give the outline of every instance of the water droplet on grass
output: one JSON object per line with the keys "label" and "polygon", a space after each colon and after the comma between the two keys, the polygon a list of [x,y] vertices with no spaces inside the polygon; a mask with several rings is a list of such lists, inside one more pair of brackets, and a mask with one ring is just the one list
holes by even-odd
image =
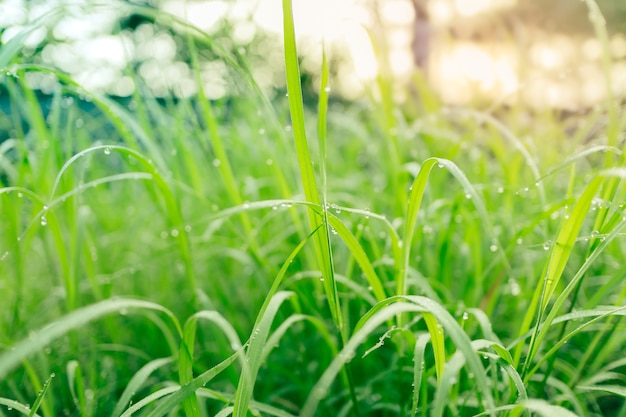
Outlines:
{"label": "water droplet on grass", "polygon": [[548,251],[551,247],[552,246],[552,242],[550,241],[548,241],[543,244],[543,249],[544,251]]}
{"label": "water droplet on grass", "polygon": [[497,245],[493,244],[490,247],[490,251],[492,252],[496,252],[498,248]]}
{"label": "water droplet on grass", "polygon": [[109,147],[105,147],[107,148],[104,148],[104,154],[106,155],[110,155],[111,153],[111,149]]}
{"label": "water droplet on grass", "polygon": [[328,93],[332,90],[331,89],[330,86],[326,86],[324,89],[325,92]]}
{"label": "water droplet on grass", "polygon": [[497,191],[500,195],[501,194],[504,192],[504,189],[501,185],[500,187],[498,187]]}
{"label": "water droplet on grass", "polygon": [[471,199],[472,197],[473,196],[469,193],[466,193],[465,196],[466,199]]}
{"label": "water droplet on grass", "polygon": [[221,161],[218,159],[214,159],[212,163],[214,167],[219,167],[221,165]]}
{"label": "water droplet on grass", "polygon": [[47,223],[47,219],[46,216],[41,216],[41,218],[40,222],[41,226],[46,226],[48,222]]}

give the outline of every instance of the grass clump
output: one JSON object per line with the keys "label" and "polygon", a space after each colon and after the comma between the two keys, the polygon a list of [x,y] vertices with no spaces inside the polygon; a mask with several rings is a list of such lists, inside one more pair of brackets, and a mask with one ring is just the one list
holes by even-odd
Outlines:
{"label": "grass clump", "polygon": [[[624,280],[624,147],[617,135],[625,123],[611,100],[606,137],[584,142],[585,132],[566,138],[543,137],[541,131],[562,132],[565,125],[550,112],[535,115],[537,126],[515,127],[521,108],[495,115],[468,109],[447,109],[432,101],[417,118],[384,97],[382,122],[359,104],[329,103],[329,69],[324,56],[317,110],[304,108],[290,0],[283,0],[288,98],[271,103],[254,82],[242,57],[230,52],[196,29],[163,13],[159,21],[185,36],[198,85],[202,85],[200,63],[207,51],[222,58],[246,93],[211,101],[201,88],[194,99],[162,100],[137,92],[129,104],[86,91],[61,71],[29,62],[20,52],[19,35],[1,49],[2,87],[12,106],[0,123],[11,135],[0,144],[0,283],[4,299],[0,311],[0,415],[162,416],[333,415],[437,416],[506,415],[618,416],[626,413],[623,352]],[[46,73],[58,81],[48,109],[43,108],[25,80],[30,73]],[[390,80],[381,78],[376,88],[391,91]],[[308,129],[317,118],[316,135]]]}

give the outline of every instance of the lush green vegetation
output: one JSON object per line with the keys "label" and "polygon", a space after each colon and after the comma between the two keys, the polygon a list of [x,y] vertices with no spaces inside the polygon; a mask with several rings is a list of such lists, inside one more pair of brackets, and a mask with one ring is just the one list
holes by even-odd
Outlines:
{"label": "lush green vegetation", "polygon": [[[580,416],[625,415],[624,299],[626,295],[624,255],[623,119],[615,102],[575,120],[575,129],[551,112],[531,114],[520,105],[494,114],[466,109],[445,109],[424,89],[418,105],[399,107],[390,99],[391,80],[380,76],[370,103],[328,103],[328,67],[322,65],[318,108],[303,109],[290,0],[284,0],[287,97],[270,104],[255,85],[242,57],[216,45],[203,34],[172,20],[171,27],[185,34],[195,70],[203,53],[218,54],[233,73],[232,97],[210,102],[201,91],[194,100],[156,100],[137,92],[129,106],[84,90],[61,72],[21,60],[19,36],[2,47],[3,93],[10,96],[11,110],[0,122],[13,136],[0,145],[0,289],[0,415],[86,416],[173,415],[375,416],[509,415]],[[44,110],[24,79],[32,72],[50,73],[60,81],[49,109]],[[596,29],[601,40],[605,29],[598,20]],[[600,125],[604,135],[589,135]],[[87,112],[84,100],[96,106]]]}

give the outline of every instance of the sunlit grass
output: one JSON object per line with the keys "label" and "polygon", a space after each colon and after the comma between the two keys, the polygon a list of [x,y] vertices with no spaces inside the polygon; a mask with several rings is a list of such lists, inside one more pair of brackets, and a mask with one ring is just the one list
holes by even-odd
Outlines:
{"label": "sunlit grass", "polygon": [[[424,100],[417,115],[391,98],[393,79],[380,76],[367,103],[334,101],[327,60],[322,59],[318,106],[304,106],[290,0],[283,0],[287,96],[271,102],[254,83],[244,59],[193,28],[165,14],[159,22],[185,35],[197,81],[201,81],[199,64],[208,50],[228,64],[242,94],[210,101],[201,89],[195,99],[158,101],[140,89],[128,104],[84,90],[66,74],[27,61],[20,53],[20,36],[1,51],[2,92],[10,98],[11,111],[2,122],[11,137],[0,145],[0,290],[0,415],[162,416],[332,415],[437,416],[507,415],[620,416],[626,412],[623,316],[625,307],[623,145],[619,136],[625,125],[614,102],[581,122],[581,130],[568,137],[564,123],[549,112],[532,115],[532,124],[519,124],[520,107],[494,114],[444,107],[419,83]],[[49,109],[43,109],[24,79],[32,72],[52,74],[59,82]],[[587,132],[603,113],[610,114],[604,136],[588,138]]]}

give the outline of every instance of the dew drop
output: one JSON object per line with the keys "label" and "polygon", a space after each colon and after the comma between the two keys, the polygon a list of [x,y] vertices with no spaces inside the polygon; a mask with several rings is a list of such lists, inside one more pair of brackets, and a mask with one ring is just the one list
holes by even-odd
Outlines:
{"label": "dew drop", "polygon": [[47,223],[47,219],[46,216],[41,216],[41,220],[40,222],[41,226],[46,226],[48,222]]}
{"label": "dew drop", "polygon": [[550,249],[552,241],[548,241],[543,244],[543,249],[544,251],[548,251]]}
{"label": "dew drop", "polygon": [[106,155],[110,155],[111,153],[111,149],[109,147],[105,147],[107,148],[104,148],[104,154]]}
{"label": "dew drop", "polygon": [[513,297],[520,295],[521,291],[521,289],[519,283],[518,284],[517,280],[511,280],[510,283],[510,292]]}
{"label": "dew drop", "polygon": [[497,191],[500,195],[501,194],[504,192],[504,189],[501,185],[500,187],[498,187]]}
{"label": "dew drop", "polygon": [[471,199],[472,197],[470,193],[466,193],[465,196],[466,199]]}
{"label": "dew drop", "polygon": [[493,244],[490,247],[490,251],[492,252],[496,252],[498,248],[497,245]]}
{"label": "dew drop", "polygon": [[216,158],[217,159],[214,159],[212,163],[214,167],[219,167],[221,165],[221,161],[220,160]]}
{"label": "dew drop", "polygon": [[330,86],[326,86],[324,89],[325,92],[328,93],[332,90],[331,89]]}

